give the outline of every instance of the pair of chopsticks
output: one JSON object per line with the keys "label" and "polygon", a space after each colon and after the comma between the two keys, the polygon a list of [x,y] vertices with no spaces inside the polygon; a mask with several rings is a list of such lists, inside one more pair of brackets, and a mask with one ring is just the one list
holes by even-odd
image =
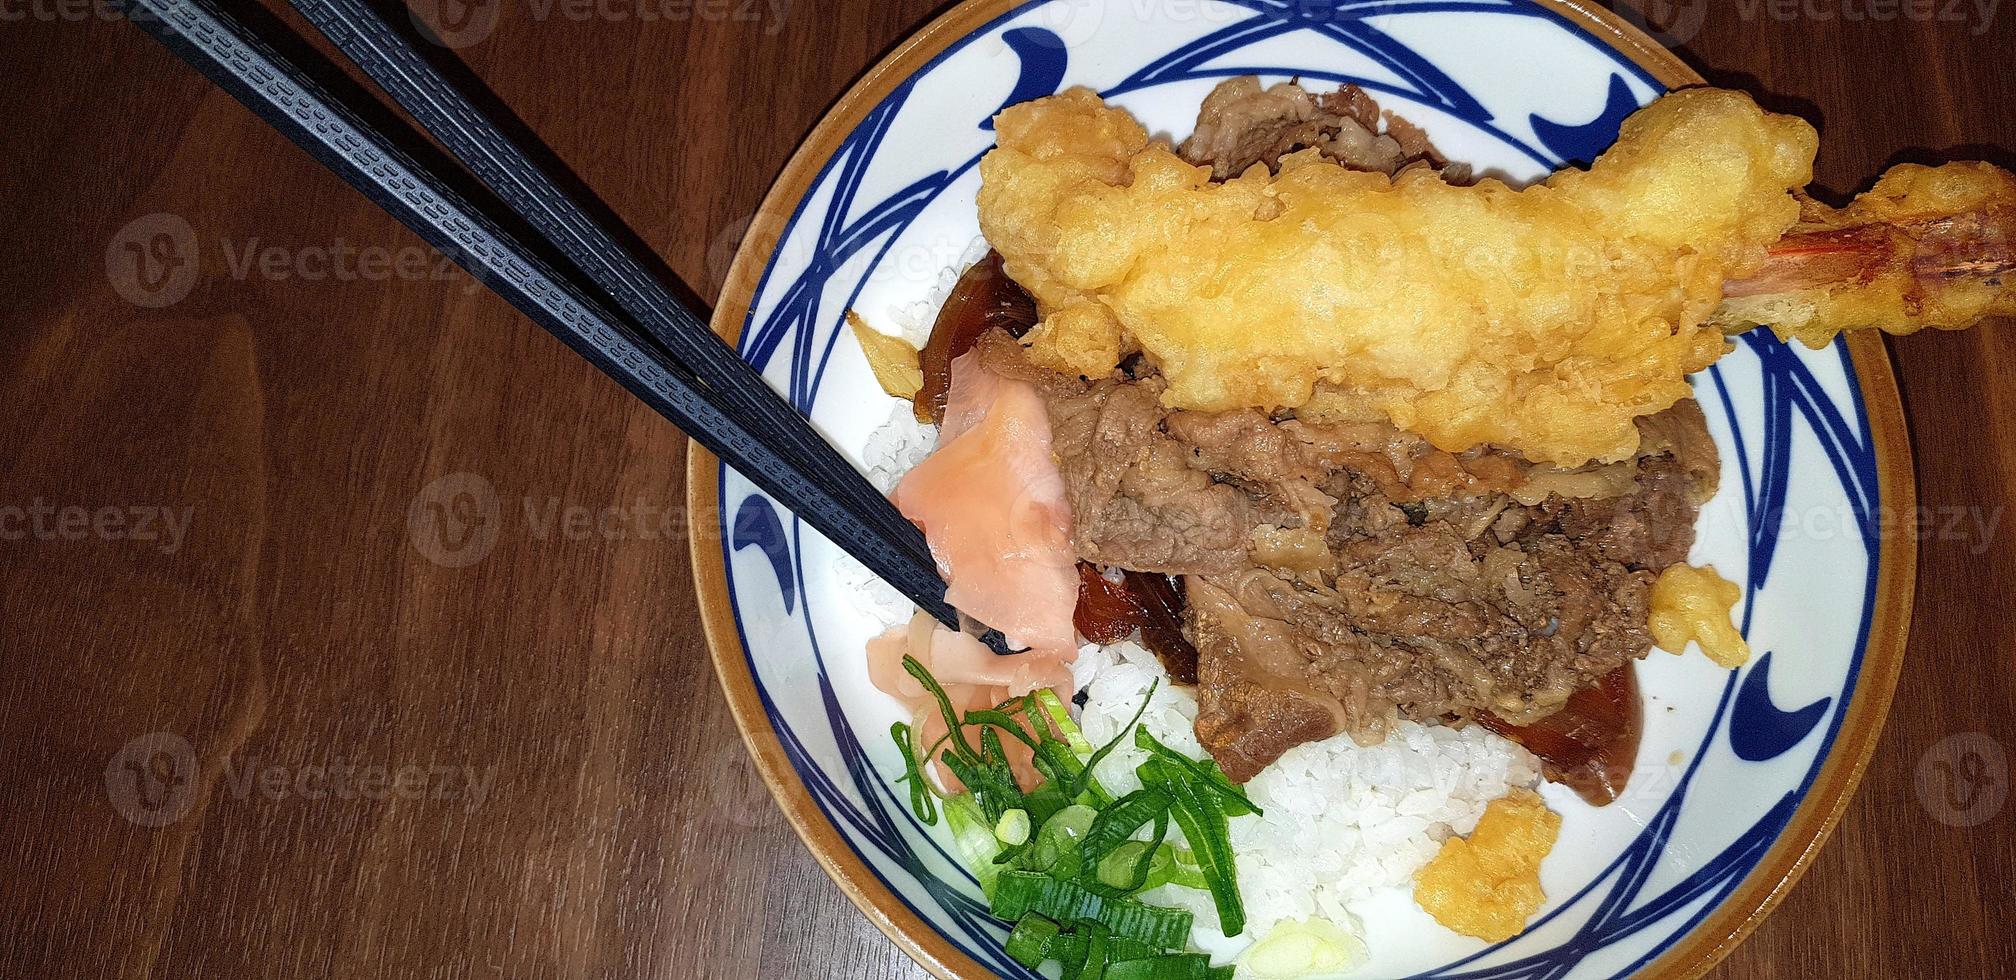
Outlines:
{"label": "pair of chopsticks", "polygon": [[[304,16],[468,169],[469,175],[421,158],[433,156],[424,139],[377,106],[347,105],[315,81],[310,68],[329,78],[341,72],[290,33],[256,32],[208,0],[124,0],[127,17],[402,223],[899,590],[942,624],[961,629],[922,534],[749,365],[707,328],[706,320],[677,297],[364,0],[289,0]],[[1009,652],[999,632],[979,627],[995,652]]]}

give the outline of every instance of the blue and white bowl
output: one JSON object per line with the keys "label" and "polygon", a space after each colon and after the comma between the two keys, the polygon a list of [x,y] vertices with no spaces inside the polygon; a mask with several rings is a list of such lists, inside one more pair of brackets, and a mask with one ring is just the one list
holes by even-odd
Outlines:
{"label": "blue and white bowl", "polygon": [[[1516,980],[1624,975],[1698,976],[1752,929],[1798,875],[1841,813],[1875,744],[1901,662],[1913,577],[1911,469],[1896,387],[1880,341],[1861,336],[1815,353],[1755,332],[1693,383],[1725,463],[1719,495],[1702,513],[1693,557],[1744,585],[1740,619],[1756,657],[1733,674],[1698,656],[1653,655],[1638,666],[1647,716],[1638,769],[1626,798],[1601,810],[1552,785],[1544,793],[1564,818],[1560,841],[1542,869],[1548,904],[1523,935],[1493,946],[1443,930],[1404,899],[1364,922],[1375,959],[1357,975]],[[994,142],[989,119],[1001,107],[1083,84],[1132,111],[1153,133],[1186,134],[1203,95],[1229,75],[1360,85],[1428,132],[1450,157],[1520,180],[1591,158],[1614,139],[1621,119],[1668,88],[1701,81],[1633,28],[1582,6],[1536,0],[971,0],[932,23],[878,64],[833,109],[778,179],[735,262],[713,325],[842,448],[857,456],[891,410],[843,327],[847,308],[885,324],[932,297],[976,237],[977,160]],[[919,825],[891,783],[901,769],[886,733],[900,711],[867,681],[863,646],[883,625],[837,568],[837,549],[696,445],[689,474],[702,605],[719,675],[761,771],[806,843],[864,913],[929,970],[942,977],[1034,976],[1001,953],[1005,928],[988,917],[976,883],[948,853],[942,830]]]}

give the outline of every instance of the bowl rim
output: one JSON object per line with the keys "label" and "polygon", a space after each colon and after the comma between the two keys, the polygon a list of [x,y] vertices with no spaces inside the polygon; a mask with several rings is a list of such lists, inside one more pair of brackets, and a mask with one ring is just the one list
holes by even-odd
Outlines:
{"label": "bowl rim", "polygon": [[[1916,568],[1916,490],[1911,449],[1893,367],[1881,337],[1864,330],[1847,338],[1876,462],[1880,500],[1910,525],[1880,539],[1878,578],[1860,675],[1831,750],[1803,800],[1766,854],[1717,908],[1646,967],[1646,977],[1695,978],[1706,973],[1758,927],[1805,872],[1846,811],[1881,735],[1900,673],[1912,615]],[[985,980],[990,974],[895,897],[845,841],[797,777],[762,706],[732,609],[719,521],[719,460],[696,443],[689,443],[686,473],[690,553],[702,623],[718,681],[761,777],[798,835],[828,875],[880,931],[933,976],[949,980]],[[766,193],[734,257],[711,318],[711,329],[733,346],[739,339],[761,277],[791,215],[842,141],[884,97],[948,46],[1029,0],[965,0],[900,41],[824,112]],[[1668,89],[1706,83],[1698,73],[1635,26],[1605,8],[1570,0],[1533,0],[1632,60]]]}

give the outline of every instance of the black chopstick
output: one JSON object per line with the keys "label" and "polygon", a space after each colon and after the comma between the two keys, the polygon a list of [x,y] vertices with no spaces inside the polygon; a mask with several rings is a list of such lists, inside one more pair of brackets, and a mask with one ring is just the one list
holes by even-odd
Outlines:
{"label": "black chopstick", "polygon": [[[725,411],[701,394],[709,382],[666,352],[661,343],[605,310],[591,292],[551,266],[453,189],[453,182],[400,147],[422,145],[417,133],[391,124],[376,127],[315,83],[304,69],[208,0],[123,0],[126,17],[475,277],[870,568],[940,622],[960,629],[959,615],[944,602],[944,586],[931,563],[880,530],[881,520],[861,512],[861,501],[836,495],[825,481],[835,464],[853,473],[852,466],[821,441],[824,458],[779,452],[776,435],[747,424],[750,419]],[[893,513],[890,503],[875,494],[872,501]]]}
{"label": "black chopstick", "polygon": [[[292,5],[471,172],[620,308],[700,377],[717,381],[701,393],[724,411],[746,419],[761,419],[776,432],[780,450],[813,457],[829,450],[824,438],[750,366],[592,217],[415,47],[409,38],[363,0],[290,0]],[[831,474],[830,491],[862,502],[862,517],[878,522],[885,535],[909,547],[920,560],[929,560],[928,548],[918,530],[891,507],[879,506],[881,496],[852,466]]]}

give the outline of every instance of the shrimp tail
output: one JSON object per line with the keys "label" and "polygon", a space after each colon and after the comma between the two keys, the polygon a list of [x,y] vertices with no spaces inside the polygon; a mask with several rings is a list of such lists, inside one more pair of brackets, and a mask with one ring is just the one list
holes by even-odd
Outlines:
{"label": "shrimp tail", "polygon": [[1813,348],[1823,347],[1844,330],[1875,328],[1903,335],[1925,328],[1964,329],[1990,316],[2016,316],[2016,175],[1985,163],[1953,163],[1934,168],[1910,164],[1894,167],[1870,190],[1840,210],[1803,198],[1801,220],[1772,246],[1757,273],[1725,284],[1724,301],[1709,320],[1729,334],[1769,325],[1782,340],[1797,339]]}

